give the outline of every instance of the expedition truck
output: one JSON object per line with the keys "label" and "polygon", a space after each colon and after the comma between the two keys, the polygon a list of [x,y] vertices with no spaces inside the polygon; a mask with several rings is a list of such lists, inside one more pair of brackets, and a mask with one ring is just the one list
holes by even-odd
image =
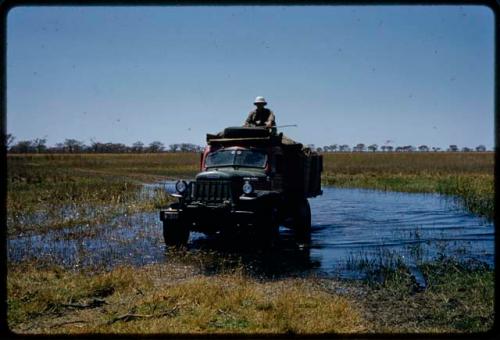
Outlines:
{"label": "expedition truck", "polygon": [[282,133],[277,134],[276,128],[250,127],[229,127],[217,135],[207,134],[207,145],[200,157],[200,171],[192,181],[178,180],[175,185],[175,193],[170,194],[179,200],[160,211],[160,218],[163,223],[163,232],[166,245],[178,246],[187,243],[190,231],[202,232],[208,234],[229,232],[245,228],[255,235],[267,238],[277,235],[280,225],[293,229],[298,238],[306,240],[310,237],[311,215],[308,199],[322,194],[321,186],[322,156],[298,143],[290,143],[288,139],[284,141]]}

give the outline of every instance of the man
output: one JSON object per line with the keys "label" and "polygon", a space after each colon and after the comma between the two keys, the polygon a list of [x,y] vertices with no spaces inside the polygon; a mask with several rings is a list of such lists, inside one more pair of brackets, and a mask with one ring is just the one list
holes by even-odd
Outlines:
{"label": "man", "polygon": [[255,98],[254,104],[257,108],[250,112],[244,124],[245,127],[259,126],[268,127],[272,127],[276,126],[274,113],[270,110],[264,107],[267,103],[264,97],[259,96]]}

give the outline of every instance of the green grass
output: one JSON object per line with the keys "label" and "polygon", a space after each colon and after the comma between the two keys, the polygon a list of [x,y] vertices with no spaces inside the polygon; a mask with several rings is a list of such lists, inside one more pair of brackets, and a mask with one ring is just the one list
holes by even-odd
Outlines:
{"label": "green grass", "polygon": [[403,265],[391,269],[387,268],[376,269],[383,272],[382,282],[370,281],[371,292],[363,302],[367,319],[373,323],[374,330],[384,333],[403,332],[487,332],[493,327],[494,317],[494,271],[490,268],[469,264],[459,263],[452,259],[442,259],[422,264],[419,267],[427,283],[427,289],[419,290],[415,287],[415,282],[407,268]]}
{"label": "green grass", "polygon": [[[103,222],[116,215],[141,211],[151,211],[165,205],[169,198],[162,190],[157,190],[152,198],[140,194],[143,182],[152,182],[163,179],[189,176],[196,173],[198,154],[109,154],[88,155],[9,155],[7,160],[8,172],[8,191],[7,204],[9,233],[43,232],[49,229],[65,227],[81,224],[93,224]],[[30,220],[29,216],[37,212],[42,213],[41,217]]]}

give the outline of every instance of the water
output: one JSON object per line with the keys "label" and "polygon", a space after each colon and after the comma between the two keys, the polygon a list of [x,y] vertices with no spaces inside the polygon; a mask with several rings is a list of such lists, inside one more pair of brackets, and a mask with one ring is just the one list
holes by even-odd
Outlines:
{"label": "water", "polygon": [[[415,194],[326,187],[322,196],[310,200],[312,215],[312,239],[309,245],[297,243],[292,231],[282,227],[279,238],[271,248],[257,247],[248,236],[243,234],[236,238],[227,239],[224,235],[207,236],[199,233],[191,233],[188,249],[193,253],[206,251],[221,257],[234,259],[256,274],[268,276],[301,275],[312,273],[325,276],[360,277],[360,262],[378,265],[389,265],[395,261],[403,261],[411,268],[416,268],[418,263],[444,255],[465,261],[474,260],[493,266],[494,252],[494,227],[492,223],[466,212],[453,201],[437,194]],[[59,263],[69,267],[93,266],[110,268],[119,264],[139,265],[167,261],[162,233],[162,227],[158,212],[119,216],[107,224],[96,227],[84,225],[43,234],[8,238],[8,257],[11,262],[33,259]],[[144,190],[154,190],[159,185],[147,185]],[[205,267],[211,267],[209,262]]]}

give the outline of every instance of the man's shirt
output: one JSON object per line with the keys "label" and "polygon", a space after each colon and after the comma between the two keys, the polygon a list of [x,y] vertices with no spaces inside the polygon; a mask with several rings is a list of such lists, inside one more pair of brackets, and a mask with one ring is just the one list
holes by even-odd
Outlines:
{"label": "man's shirt", "polygon": [[274,113],[270,110],[266,108],[264,108],[260,110],[256,109],[250,112],[245,122],[244,126],[276,126]]}

